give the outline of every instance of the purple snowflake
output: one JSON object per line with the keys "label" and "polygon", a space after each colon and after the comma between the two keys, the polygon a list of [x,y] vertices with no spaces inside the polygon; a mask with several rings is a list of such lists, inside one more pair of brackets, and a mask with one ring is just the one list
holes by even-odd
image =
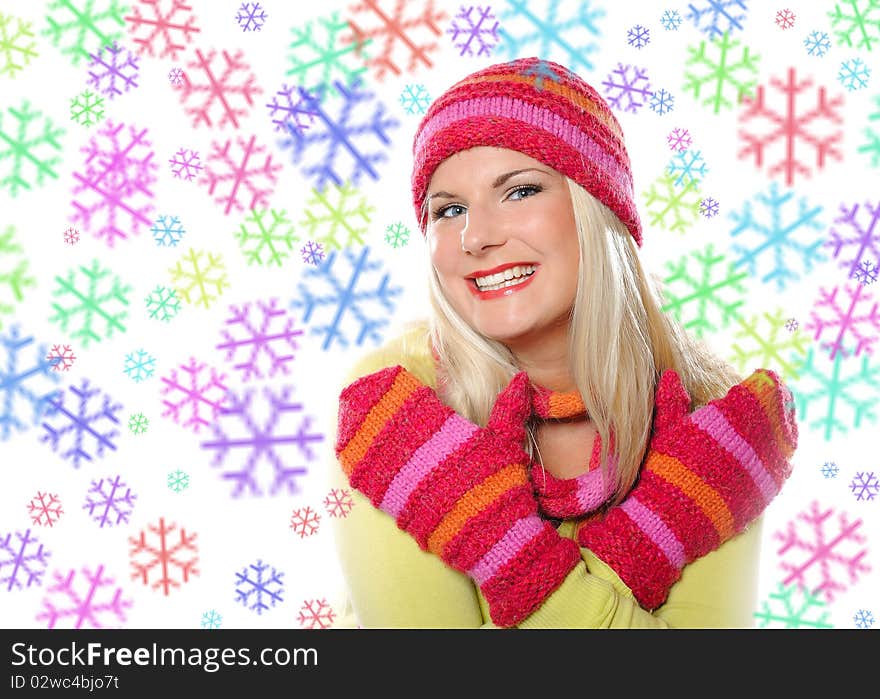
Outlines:
{"label": "purple snowflake", "polygon": [[833,248],[832,258],[838,261],[838,266],[847,270],[847,277],[854,278],[864,262],[869,259],[880,259],[880,199],[876,203],[866,202],[862,205],[857,203],[850,205],[841,202],[838,215],[834,220],[830,232],[830,240],[825,243],[825,247]]}
{"label": "purple snowflake", "polygon": [[688,130],[687,129],[675,128],[667,136],[667,140],[670,150],[682,152],[686,150],[690,147],[692,140]]}
{"label": "purple snowflake", "polygon": [[4,535],[0,534],[0,587],[5,586],[6,590],[29,588],[33,585],[39,586],[51,553],[45,549],[38,539],[31,537],[31,530],[27,529],[23,533],[17,532]]}
{"label": "purple snowflake", "polygon": [[785,322],[785,327],[789,332],[793,332],[798,329],[799,325],[798,321],[794,318],[790,318]]}
{"label": "purple snowflake", "polygon": [[813,340],[820,340],[827,330],[831,331],[832,339],[821,343],[824,349],[830,349],[830,358],[834,359],[839,352],[844,358],[851,356],[848,347],[854,344],[853,354],[857,356],[863,352],[873,354],[873,345],[880,335],[880,314],[877,301],[870,296],[865,286],[858,284],[848,285],[838,286],[829,291],[820,287],[819,298],[811,311],[810,321],[806,324],[805,329],[814,331]]}
{"label": "purple snowflake", "polygon": [[700,214],[707,218],[711,218],[718,215],[719,211],[719,202],[711,197],[707,197],[701,200],[699,207]]}
{"label": "purple snowflake", "polygon": [[259,615],[279,602],[283,602],[283,574],[268,564],[264,564],[260,558],[256,563],[246,566],[240,573],[236,571],[236,600]]}
{"label": "purple snowflake", "polygon": [[108,625],[106,619],[115,617],[117,623],[126,622],[126,610],[133,605],[132,599],[123,599],[123,590],[114,584],[113,578],[105,577],[104,566],[99,564],[93,572],[84,565],[80,571],[81,575],[77,579],[77,572],[72,569],[65,573],[53,571],[53,581],[46,589],[47,595],[42,602],[44,610],[36,615],[36,621],[46,621],[49,629],[55,628],[61,624],[69,621],[70,628],[78,629],[88,625],[94,628],[115,628]]}
{"label": "purple snowflake", "polygon": [[203,168],[197,151],[181,148],[175,154],[169,161],[174,177],[191,181],[200,173]]}
{"label": "purple snowflake", "polygon": [[324,259],[325,255],[322,244],[318,242],[308,241],[301,250],[304,262],[316,266]]}
{"label": "purple snowflake", "polygon": [[259,2],[250,3],[248,2],[242,2],[237,15],[236,20],[244,32],[251,31],[260,31],[267,18],[267,14],[262,8]]}
{"label": "purple snowflake", "polygon": [[880,490],[880,484],[876,475],[872,472],[858,472],[849,485],[857,501],[868,500],[873,500]]}
{"label": "purple snowflake", "polygon": [[225,361],[236,361],[240,350],[245,355],[244,360],[234,364],[233,368],[240,372],[242,381],[247,382],[255,379],[270,378],[278,374],[289,374],[289,362],[294,358],[293,350],[299,349],[296,339],[304,330],[293,330],[293,317],[277,306],[278,298],[271,298],[268,302],[258,301],[253,305],[249,302],[229,307],[230,316],[225,320],[225,328],[222,332],[224,341],[216,345],[216,349],[226,351]]}
{"label": "purple snowflake", "polygon": [[650,43],[650,31],[649,29],[637,24],[635,25],[627,31],[627,44],[631,45],[638,49],[640,49]]}
{"label": "purple snowflake", "polygon": [[[269,108],[269,114],[277,132],[286,132],[289,124],[292,128],[301,129],[308,128],[318,113],[308,106],[315,104],[315,97],[301,87],[293,85],[283,84],[282,89],[277,91],[273,97],[272,102],[265,105]],[[300,117],[308,117],[309,123],[301,123]]]}
{"label": "purple snowflake", "polygon": [[602,83],[605,88],[605,93],[611,106],[625,112],[636,113],[647,101],[653,94],[646,70],[629,64],[625,65],[618,62],[617,66]]}
{"label": "purple snowflake", "polygon": [[104,47],[98,54],[90,54],[92,60],[90,66],[88,84],[110,99],[114,99],[118,95],[137,87],[138,67],[138,59],[133,53],[120,47],[115,41],[112,45]]}
{"label": "purple snowflake", "polygon": [[855,271],[851,274],[851,278],[855,279],[865,286],[877,281],[880,270],[876,264],[874,264],[869,260],[863,260]]}
{"label": "purple snowflake", "polygon": [[127,522],[132,511],[136,497],[118,475],[113,480],[102,478],[92,482],[86,497],[86,502],[83,508],[87,510],[92,519],[97,522],[101,528],[105,526],[111,527]]}
{"label": "purple snowflake", "polygon": [[[170,376],[160,378],[163,385],[161,392],[163,396],[181,394],[177,401],[166,398],[161,401],[165,407],[162,416],[169,417],[176,423],[197,433],[201,428],[210,424],[217,417],[222,405],[228,389],[224,382],[226,375],[191,357],[188,364],[183,364],[172,370]],[[178,369],[184,377],[178,378]]]}
{"label": "purple snowflake", "polygon": [[[459,51],[459,56],[491,56],[493,50],[498,44],[500,40],[498,33],[499,24],[491,6],[466,7],[462,5],[446,31],[450,36],[453,44]],[[478,48],[475,54],[475,44]]]}
{"label": "purple snowflake", "polygon": [[175,86],[179,86],[183,84],[184,80],[184,74],[182,69],[178,67],[174,67],[170,69],[168,74],[168,78],[171,85]]}

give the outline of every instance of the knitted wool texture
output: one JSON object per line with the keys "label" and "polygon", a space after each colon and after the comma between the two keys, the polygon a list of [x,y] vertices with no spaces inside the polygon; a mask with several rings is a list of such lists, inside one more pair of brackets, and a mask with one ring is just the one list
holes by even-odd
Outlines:
{"label": "knitted wool texture", "polygon": [[372,504],[394,517],[398,527],[413,536],[420,547],[437,555],[448,565],[470,576],[480,588],[488,604],[493,621],[500,626],[514,626],[538,608],[581,559],[577,542],[560,537],[551,524],[540,518],[528,479],[528,456],[522,446],[525,436],[524,424],[530,409],[528,377],[524,371],[515,376],[497,399],[486,428],[476,426],[440,402],[433,390],[399,365],[360,378],[340,393],[339,422],[335,452],[352,486],[365,494]]}
{"label": "knitted wool texture", "polygon": [[641,225],[635,201],[631,168],[620,125],[608,105],[595,89],[570,70],[554,62],[531,57],[490,66],[473,73],[455,84],[431,104],[414,135],[411,187],[416,218],[424,235],[427,225],[427,217],[423,207],[430,178],[440,163],[456,152],[479,146],[491,146],[516,150],[546,164],[575,181],[617,215],[640,247],[642,242]]}

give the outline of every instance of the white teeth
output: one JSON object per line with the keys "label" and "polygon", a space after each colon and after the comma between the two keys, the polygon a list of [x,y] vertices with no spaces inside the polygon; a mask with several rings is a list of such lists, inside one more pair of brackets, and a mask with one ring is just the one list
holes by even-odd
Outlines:
{"label": "white teeth", "polygon": [[508,269],[503,272],[495,274],[477,278],[476,282],[479,288],[488,290],[491,287],[497,286],[516,277],[525,276],[535,271],[536,265],[528,265],[526,266],[517,266]]}

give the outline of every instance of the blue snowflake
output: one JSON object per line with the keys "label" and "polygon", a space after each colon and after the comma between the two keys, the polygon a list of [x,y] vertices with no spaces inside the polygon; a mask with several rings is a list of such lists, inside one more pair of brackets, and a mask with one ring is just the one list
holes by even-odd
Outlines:
{"label": "blue snowflake", "polygon": [[867,259],[861,261],[853,272],[851,273],[850,278],[854,279],[865,286],[876,282],[880,273],[880,267]]}
{"label": "blue snowflake", "polygon": [[[265,104],[269,109],[269,114],[276,132],[286,132],[289,123],[293,128],[300,129],[308,128],[317,114],[308,107],[317,103],[316,96],[296,85],[289,85],[285,83],[274,95],[271,103]],[[301,117],[310,119],[308,123],[301,122]]]}
{"label": "blue snowflake", "polygon": [[822,57],[831,49],[831,43],[829,35],[825,32],[816,31],[812,31],[804,41],[804,46],[806,47],[808,55]]}
{"label": "blue snowflake", "polygon": [[663,115],[671,111],[674,107],[675,97],[664,89],[660,89],[653,92],[651,98],[649,106],[651,110],[662,116]]}
{"label": "blue snowflake", "polygon": [[[105,450],[116,450],[116,445],[113,440],[119,435],[117,414],[122,408],[121,404],[113,402],[109,395],[103,393],[99,388],[90,386],[88,379],[83,378],[80,386],[67,386],[71,399],[65,402],[66,393],[61,390],[50,397],[42,425],[45,431],[39,440],[43,442],[50,442],[53,450],[61,453],[62,458],[69,460],[76,469],[83,460],[92,461],[94,456],[103,457]],[[88,439],[94,442],[94,454],[86,449],[85,443]],[[92,402],[97,398],[101,398],[99,406],[91,407]],[[70,447],[63,446],[69,435]]]}
{"label": "blue snowflake", "polygon": [[133,510],[135,496],[122,480],[118,474],[114,479],[104,478],[92,481],[83,507],[93,519],[102,528],[106,526],[110,527],[128,522],[129,516]]}
{"label": "blue snowflake", "polygon": [[[60,378],[50,370],[54,361],[47,358],[47,345],[34,345],[34,337],[21,337],[18,325],[12,325],[0,337],[0,393],[2,400],[0,407],[0,440],[7,440],[14,430],[21,431],[32,425],[38,424],[48,406],[47,400],[55,393],[49,386],[58,382]],[[20,358],[26,352],[33,352],[34,359],[26,365]],[[30,416],[24,417],[23,406],[26,406]]]}
{"label": "blue snowflake", "polygon": [[[306,269],[303,276],[304,280],[325,281],[330,290],[327,294],[318,293],[302,281],[297,285],[301,297],[292,301],[291,308],[304,309],[303,322],[312,324],[311,334],[325,337],[321,348],[326,351],[336,344],[346,349],[353,343],[359,347],[368,339],[377,344],[383,340],[380,331],[390,320],[375,313],[372,318],[368,314],[371,303],[373,308],[381,307],[389,316],[396,306],[393,298],[402,294],[403,288],[390,285],[389,274],[385,273],[375,288],[364,289],[364,281],[370,273],[381,269],[382,261],[367,262],[371,250],[368,245],[360,249],[344,248],[341,255],[336,250],[332,251],[323,263],[313,269]],[[311,317],[315,312],[325,307],[330,309],[325,324],[317,324]],[[341,325],[348,315],[354,318],[356,329],[347,333]],[[347,261],[351,269],[346,277],[341,269],[342,263],[335,268],[336,262]]]}
{"label": "blue snowflake", "polygon": [[605,93],[611,106],[617,109],[635,114],[653,94],[647,74],[645,69],[627,64],[618,63],[616,67],[601,84],[606,88]]}
{"label": "blue snowflake", "polygon": [[[307,107],[317,115],[318,123],[304,132],[287,123],[287,138],[280,140],[280,148],[291,149],[294,165],[305,160],[305,153],[311,146],[310,155],[321,145],[326,144],[323,160],[312,158],[300,168],[304,176],[312,179],[317,190],[323,192],[328,182],[340,186],[347,181],[357,185],[364,174],[375,180],[379,180],[379,174],[375,167],[376,163],[388,160],[388,153],[393,144],[390,132],[401,125],[399,121],[385,114],[385,106],[375,98],[375,93],[363,88],[363,81],[357,77],[349,87],[336,80],[333,84],[342,101],[333,102],[339,114],[330,114],[325,107],[331,105],[329,101],[322,102],[309,98]],[[371,121],[364,123],[352,123],[352,112],[362,113],[373,110]],[[380,142],[380,146],[368,149],[365,142],[369,136]],[[347,164],[337,163],[339,155],[349,158]]]}
{"label": "blue snowflake", "polygon": [[637,24],[635,25],[627,31],[627,43],[632,46],[638,49],[642,48],[650,42],[650,30]]}
{"label": "blue snowflake", "polygon": [[831,479],[836,478],[839,472],[839,467],[833,462],[825,462],[821,468],[821,472],[826,479]]}
{"label": "blue snowflake", "polygon": [[[719,38],[726,32],[733,34],[735,30],[742,30],[747,11],[747,5],[746,0],[705,0],[699,8],[693,3],[689,3],[686,19],[691,20],[698,29],[706,34],[710,38]],[[708,22],[703,21],[708,18]]]}
{"label": "blue snowflake", "polygon": [[706,218],[711,218],[719,214],[719,202],[711,197],[707,197],[702,199],[699,206],[699,212]]}
{"label": "blue snowflake", "polygon": [[92,60],[89,70],[88,84],[105,96],[112,100],[118,95],[137,87],[138,68],[138,57],[131,52],[123,49],[114,41],[113,45],[106,46],[96,54],[90,54]]}
{"label": "blue snowflake", "polygon": [[824,243],[825,225],[819,217],[823,210],[821,206],[808,206],[805,196],[797,200],[797,213],[788,212],[789,204],[795,203],[795,192],[791,190],[782,191],[777,182],[771,182],[767,192],[757,194],[752,201],[745,202],[740,212],[732,212],[729,217],[737,223],[730,233],[734,239],[747,234],[760,239],[752,246],[737,242],[730,247],[734,256],[734,266],[747,265],[751,276],[759,276],[759,263],[769,258],[768,270],[760,272],[760,280],[765,283],[775,282],[778,290],[783,290],[789,281],[798,281],[801,277],[794,264],[798,255],[806,273],[827,259],[820,251]]}
{"label": "blue snowflake", "polygon": [[[457,15],[453,19],[451,25],[445,32],[450,35],[454,46],[460,50],[459,56],[484,56],[489,57],[499,41],[498,30],[499,23],[490,6],[482,7],[467,7],[461,6]],[[473,44],[477,45],[478,49],[475,54]],[[472,17],[473,12],[477,13],[476,18]]]}
{"label": "blue snowflake", "polygon": [[[236,598],[240,603],[259,614],[283,601],[282,595],[284,591],[282,578],[284,574],[258,559],[256,563],[245,567],[242,572],[236,572]],[[271,575],[267,572],[271,567]]]}
{"label": "blue snowflake", "polygon": [[[31,530],[27,529],[23,534],[18,532],[0,535],[0,586],[5,585],[6,590],[29,588],[33,585],[38,586],[42,583],[42,576],[48,564],[47,560],[51,555],[36,538],[31,538]],[[8,568],[4,575],[4,567]]]}
{"label": "blue snowflake", "polygon": [[868,81],[871,74],[871,69],[859,58],[855,58],[851,60],[842,62],[838,74],[838,81],[850,91],[867,87]]}
{"label": "blue snowflake", "polygon": [[202,614],[202,618],[200,624],[201,628],[214,629],[220,628],[222,621],[222,616],[217,611],[212,609]]}
{"label": "blue snowflake", "polygon": [[505,52],[507,59],[511,60],[524,56],[537,55],[569,67],[573,72],[584,73],[596,70],[590,57],[600,49],[596,40],[601,34],[596,21],[605,15],[604,9],[592,7],[592,0],[581,0],[577,5],[577,13],[567,17],[559,17],[559,0],[551,0],[545,12],[537,13],[533,11],[533,0],[507,0],[507,9],[500,17],[502,27],[498,30],[502,40],[499,49]]}
{"label": "blue snowflake", "polygon": [[540,91],[544,89],[543,85],[545,78],[555,83],[559,84],[563,76],[560,74],[559,70],[548,61],[543,59],[539,59],[531,64],[520,73],[526,77],[536,77],[534,85],[536,89]]}
{"label": "blue snowflake", "polygon": [[260,31],[267,18],[267,14],[262,8],[259,2],[250,3],[248,2],[242,2],[236,17],[237,22],[244,32],[251,31]]}
{"label": "blue snowflake", "polygon": [[868,500],[873,500],[880,489],[880,484],[874,472],[858,472],[849,485],[857,501]]}
{"label": "blue snowflake", "polygon": [[154,224],[151,229],[154,239],[159,247],[174,247],[185,234],[185,232],[181,224],[179,217],[160,215]]}
{"label": "blue snowflake", "polygon": [[319,242],[310,241],[305,244],[301,250],[301,254],[303,255],[303,261],[308,264],[317,265],[324,259],[325,255],[322,244]]}
{"label": "blue snowflake", "polygon": [[667,174],[675,177],[674,184],[679,187],[686,186],[693,184],[697,185],[707,173],[707,166],[701,154],[701,150],[691,150],[689,149],[675,154],[669,163],[666,170]]}
{"label": "blue snowflake", "polygon": [[660,20],[660,21],[665,30],[670,31],[675,31],[679,29],[682,23],[682,18],[677,10],[665,10]]}
{"label": "blue snowflake", "polygon": [[869,610],[861,609],[854,615],[854,622],[857,628],[864,629],[870,628],[874,623],[873,613]]}
{"label": "blue snowflake", "polygon": [[422,84],[416,85],[409,84],[404,87],[399,99],[407,114],[424,114],[430,104],[430,95]]}
{"label": "blue snowflake", "polygon": [[155,368],[156,359],[150,355],[143,349],[139,349],[126,355],[124,373],[133,380],[138,383],[152,376],[154,372]]}

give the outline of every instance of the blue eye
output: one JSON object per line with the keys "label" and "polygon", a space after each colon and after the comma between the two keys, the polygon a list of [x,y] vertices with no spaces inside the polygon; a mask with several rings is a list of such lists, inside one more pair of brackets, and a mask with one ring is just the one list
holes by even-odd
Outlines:
{"label": "blue eye", "polygon": [[[463,206],[456,204],[450,204],[433,210],[432,215],[432,220],[436,220],[440,218],[452,218],[446,215],[447,212],[453,209],[464,209]],[[542,186],[535,184],[524,184],[516,187],[512,190],[509,196],[511,197],[515,194],[523,192],[529,192],[536,193],[543,190]]]}

